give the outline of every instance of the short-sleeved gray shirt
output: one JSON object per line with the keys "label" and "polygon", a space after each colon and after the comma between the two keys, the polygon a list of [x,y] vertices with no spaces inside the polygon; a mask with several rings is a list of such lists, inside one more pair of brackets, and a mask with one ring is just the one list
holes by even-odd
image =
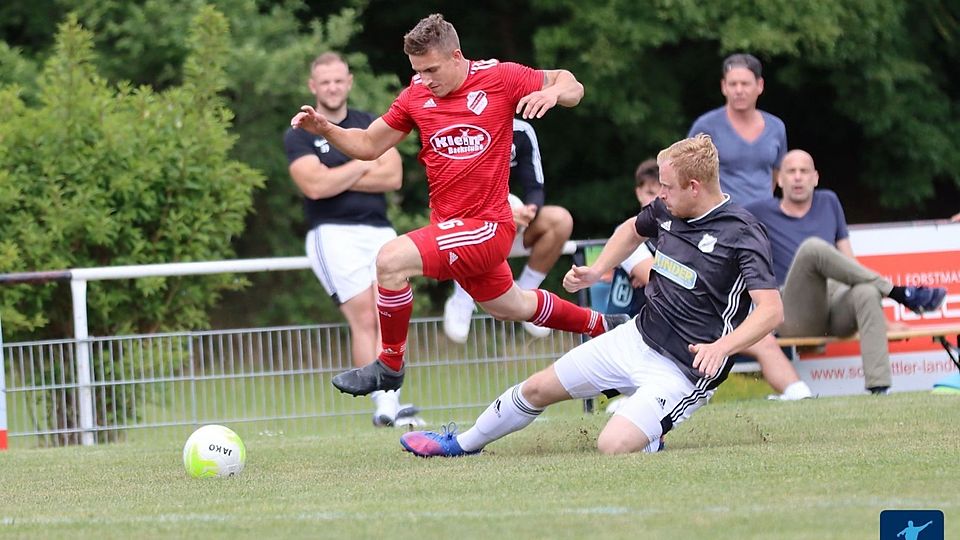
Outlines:
{"label": "short-sleeved gray shirt", "polygon": [[773,197],[772,184],[772,170],[779,167],[782,160],[788,150],[785,126],[781,119],[767,112],[761,111],[765,124],[764,130],[758,138],[752,142],[745,141],[734,129],[727,117],[725,107],[720,107],[704,114],[695,121],[689,132],[688,138],[701,132],[710,135],[717,148],[720,162],[720,181],[723,192],[729,194],[734,203],[743,206],[759,200],[769,199]]}

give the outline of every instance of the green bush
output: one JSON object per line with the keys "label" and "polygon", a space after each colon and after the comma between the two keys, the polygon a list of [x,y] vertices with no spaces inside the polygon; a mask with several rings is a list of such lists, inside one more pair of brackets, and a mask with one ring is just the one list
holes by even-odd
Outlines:
{"label": "green bush", "polygon": [[[7,86],[0,90],[0,271],[6,272],[115,265],[212,260],[232,257],[231,240],[242,232],[245,216],[251,208],[251,191],[264,183],[259,172],[228,157],[236,138],[228,132],[233,117],[219,94],[227,85],[224,66],[229,40],[226,19],[214,10],[206,7],[194,18],[188,42],[191,52],[185,64],[183,84],[158,92],[124,83],[111,88],[96,71],[91,35],[72,18],[60,26],[54,54],[47,61],[38,82],[38,106],[24,103],[19,86]],[[89,295],[89,327],[92,335],[206,326],[206,309],[217,301],[221,290],[237,286],[231,275],[196,278],[163,278],[91,283]],[[63,285],[23,286],[3,289],[2,316],[7,338],[28,335],[61,337],[72,334],[70,297]]]}
{"label": "green bush", "polygon": [[[37,105],[27,105],[18,86],[0,88],[0,272],[221,259],[232,257],[231,241],[243,231],[244,219],[252,206],[252,190],[263,183],[261,173],[228,157],[236,138],[228,132],[233,117],[219,93],[227,87],[224,65],[230,36],[225,18],[212,8],[202,8],[192,22],[182,84],[157,93],[147,86],[108,85],[95,69],[92,36],[72,16],[59,27],[55,50],[37,81]],[[93,282],[88,289],[88,325],[91,336],[207,326],[207,311],[223,291],[241,283],[230,275],[202,277],[166,278]],[[65,285],[21,285],[2,289],[2,317],[7,339],[59,337],[72,334],[71,298]],[[47,410],[47,419],[35,419],[65,431],[75,428],[76,395],[54,400],[56,389],[36,398]],[[30,371],[31,384],[50,386],[76,380],[72,364],[62,373],[57,363],[35,359],[43,369]],[[137,411],[134,402],[98,389],[94,392],[95,410],[130,419]],[[106,352],[94,366],[94,380],[106,380],[133,367]],[[62,442],[76,443],[77,437],[64,434]],[[99,418],[112,424],[123,423],[117,418]]]}

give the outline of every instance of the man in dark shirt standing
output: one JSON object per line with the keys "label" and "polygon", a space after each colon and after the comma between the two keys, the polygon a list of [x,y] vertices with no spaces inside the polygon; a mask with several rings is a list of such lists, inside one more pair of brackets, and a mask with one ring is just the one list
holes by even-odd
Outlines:
{"label": "man in dark shirt standing", "polygon": [[572,292],[588,287],[632,253],[648,237],[656,240],[656,253],[646,292],[647,302],[632,324],[622,325],[573,349],[551,366],[506,391],[483,412],[473,427],[462,434],[415,431],[401,436],[402,447],[419,456],[454,456],[477,453],[490,442],[529,425],[548,405],[568,399],[593,397],[612,387],[629,397],[611,418],[598,438],[598,449],[605,454],[660,451],[662,436],[708,401],[731,368],[730,355],[743,350],[773,330],[782,321],[783,309],[772,267],[769,244],[763,226],[750,214],[732,203],[720,190],[718,152],[708,136],[701,134],[676,143],[658,154],[661,196],[619,227],[592,266],[574,266],[565,276],[564,287]]}
{"label": "man in dark shirt standing", "polygon": [[[361,367],[377,356],[380,339],[376,302],[376,256],[381,246],[397,236],[386,214],[385,192],[399,189],[402,173],[400,155],[392,148],[375,161],[354,160],[343,154],[323,138],[299,129],[290,129],[285,133],[284,140],[290,175],[304,196],[304,211],[310,229],[306,238],[306,252],[316,276],[346,318],[351,330],[351,350],[354,366]],[[336,53],[328,52],[317,57],[312,64],[308,87],[316,97],[316,109],[330,121],[342,127],[366,128],[375,119],[371,114],[348,108],[347,101],[353,79],[346,62]],[[399,416],[407,419],[414,410],[408,407],[401,410],[397,391],[378,391],[371,395],[377,409],[372,420],[377,426],[393,426]]]}

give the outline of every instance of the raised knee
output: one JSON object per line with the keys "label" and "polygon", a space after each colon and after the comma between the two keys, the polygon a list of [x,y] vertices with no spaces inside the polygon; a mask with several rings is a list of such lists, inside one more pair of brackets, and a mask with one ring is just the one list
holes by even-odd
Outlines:
{"label": "raised knee", "polygon": [[851,289],[851,293],[858,302],[880,302],[882,298],[882,292],[871,284],[865,283],[854,285]]}
{"label": "raised knee", "polygon": [[399,254],[399,250],[396,244],[389,242],[382,246],[377,255],[376,260],[376,266],[378,271],[391,271]]}
{"label": "raised knee", "polygon": [[404,270],[404,246],[395,240],[389,242],[382,246],[377,255],[376,260],[376,268],[378,281],[382,283],[389,282],[401,276]]}
{"label": "raised knee", "polygon": [[559,206],[548,205],[540,208],[533,223],[533,228],[537,229],[549,234],[561,234],[565,233],[569,236],[572,231],[573,223],[573,218],[568,210]]}
{"label": "raised knee", "polygon": [[823,247],[831,248],[830,244],[818,237],[809,237],[801,243],[797,250],[797,254],[795,258],[799,256],[801,252],[813,252],[825,248]]}

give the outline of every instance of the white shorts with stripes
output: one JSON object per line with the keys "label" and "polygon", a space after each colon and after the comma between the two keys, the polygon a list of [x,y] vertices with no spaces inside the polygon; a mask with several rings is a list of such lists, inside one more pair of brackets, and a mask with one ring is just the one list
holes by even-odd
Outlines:
{"label": "white shorts with stripes", "polygon": [[338,305],[346,302],[370,287],[376,280],[376,256],[383,245],[398,235],[391,227],[376,227],[365,225],[321,224],[307,233],[305,244],[306,254],[310,261],[313,271],[326,291]]}
{"label": "white shorts with stripes", "polygon": [[562,385],[574,399],[598,396],[603,390],[615,389],[624,394],[625,403],[615,412],[631,421],[653,441],[662,435],[662,419],[669,416],[674,426],[683,421],[712,397],[714,390],[705,391],[695,385],[681,372],[674,362],[649,347],[643,340],[634,319],[575,348],[560,358],[553,366]]}

